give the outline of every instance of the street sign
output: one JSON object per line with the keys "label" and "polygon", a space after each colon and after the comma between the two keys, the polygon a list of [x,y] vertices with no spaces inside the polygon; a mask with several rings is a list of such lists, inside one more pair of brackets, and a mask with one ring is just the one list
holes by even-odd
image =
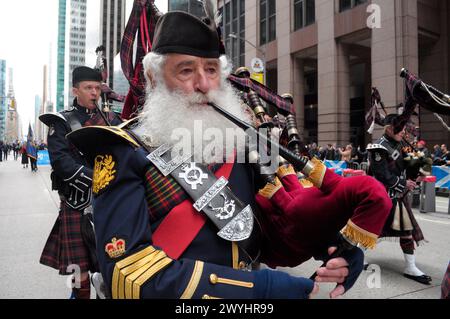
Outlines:
{"label": "street sign", "polygon": [[251,67],[253,71],[253,72],[258,73],[263,73],[265,68],[264,63],[260,58],[253,58],[251,62]]}
{"label": "street sign", "polygon": [[252,73],[251,75],[251,79],[252,79],[264,85],[264,74],[262,73]]}

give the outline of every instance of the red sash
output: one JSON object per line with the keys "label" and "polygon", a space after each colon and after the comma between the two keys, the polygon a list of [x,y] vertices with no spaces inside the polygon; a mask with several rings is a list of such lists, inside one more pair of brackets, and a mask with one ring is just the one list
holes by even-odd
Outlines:
{"label": "red sash", "polygon": [[[192,200],[188,199],[183,202],[172,209],[164,219],[152,235],[153,245],[161,247],[166,254],[173,259],[178,259],[197,235],[205,223],[208,218],[201,212],[199,212],[194,209]],[[216,178],[224,177],[228,180],[235,163],[225,163],[215,174]]]}

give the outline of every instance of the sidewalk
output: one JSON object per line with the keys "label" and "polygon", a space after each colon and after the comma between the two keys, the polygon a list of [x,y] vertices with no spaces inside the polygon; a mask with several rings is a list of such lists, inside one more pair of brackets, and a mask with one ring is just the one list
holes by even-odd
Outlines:
{"label": "sidewalk", "polygon": [[444,197],[436,196],[436,213],[441,214],[447,215],[448,217],[449,218],[450,218],[449,207],[449,197]]}
{"label": "sidewalk", "polygon": [[2,242],[2,252],[0,259],[2,266],[2,271],[0,275],[0,298],[13,298],[66,299],[70,294],[70,290],[66,285],[66,277],[59,276],[57,270],[39,264],[39,258],[49,233],[57,217],[59,202],[57,194],[51,191],[50,178],[49,180],[50,167],[39,167],[38,173],[32,173],[30,169],[23,169],[19,158],[18,162],[11,160],[0,162],[0,242]]}

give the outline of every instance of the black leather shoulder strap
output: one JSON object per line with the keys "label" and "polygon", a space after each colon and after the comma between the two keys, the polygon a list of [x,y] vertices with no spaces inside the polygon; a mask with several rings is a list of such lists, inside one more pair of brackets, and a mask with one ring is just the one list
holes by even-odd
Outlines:
{"label": "black leather shoulder strap", "polygon": [[73,131],[82,128],[81,122],[80,121],[76,114],[76,113],[72,108],[72,110],[60,112],[60,113],[66,120],[72,132]]}

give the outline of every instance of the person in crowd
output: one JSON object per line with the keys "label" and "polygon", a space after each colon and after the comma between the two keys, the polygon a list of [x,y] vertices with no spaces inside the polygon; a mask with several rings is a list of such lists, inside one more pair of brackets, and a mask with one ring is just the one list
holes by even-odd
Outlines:
{"label": "person in crowd", "polygon": [[38,151],[35,140],[31,142],[29,142],[29,144],[27,147],[27,155],[29,158],[31,170],[33,172],[37,172],[38,168],[37,167],[37,163]]}
{"label": "person in crowd", "polygon": [[20,150],[21,158],[21,163],[23,166],[23,168],[28,168],[29,158],[27,152],[26,143],[23,143]]}
{"label": "person in crowd", "polygon": [[326,148],[324,146],[320,146],[322,147],[319,147],[318,156],[319,159],[323,161],[324,159],[325,161],[326,153]]}
{"label": "person in crowd", "polygon": [[358,146],[356,155],[357,161],[359,164],[363,162],[367,162],[368,152],[366,148],[364,147]]}
{"label": "person in crowd", "polygon": [[417,150],[424,153],[424,156],[429,158],[431,155],[430,151],[426,147],[426,142],[423,140],[419,140],[417,143]]}
{"label": "person in crowd", "polygon": [[433,163],[436,162],[440,161],[442,155],[442,151],[439,145],[437,143],[433,148],[433,154],[431,155],[433,160]]}
{"label": "person in crowd", "polygon": [[327,160],[334,161],[336,156],[336,151],[335,147],[331,144],[327,144],[325,159]]}
{"label": "person in crowd", "polygon": [[345,150],[343,151],[339,149],[339,152],[341,156],[341,161],[344,161],[348,163],[351,162],[352,158],[352,156],[353,148],[351,144],[348,144],[345,148]]}
{"label": "person in crowd", "polygon": [[317,145],[317,143],[313,142],[313,144],[312,142],[308,151],[308,154],[309,158],[320,157],[319,149]]}
{"label": "person in crowd", "polygon": [[450,165],[450,152],[448,149],[446,144],[442,144],[441,146],[441,150],[442,154],[439,163],[438,161],[438,165]]}
{"label": "person in crowd", "polygon": [[8,159],[9,149],[9,145],[8,143],[4,143],[2,148],[3,154],[3,158],[6,162]]}
{"label": "person in crowd", "polygon": [[17,139],[13,145],[14,159],[16,162],[18,159],[20,148],[20,144],[18,140]]}

